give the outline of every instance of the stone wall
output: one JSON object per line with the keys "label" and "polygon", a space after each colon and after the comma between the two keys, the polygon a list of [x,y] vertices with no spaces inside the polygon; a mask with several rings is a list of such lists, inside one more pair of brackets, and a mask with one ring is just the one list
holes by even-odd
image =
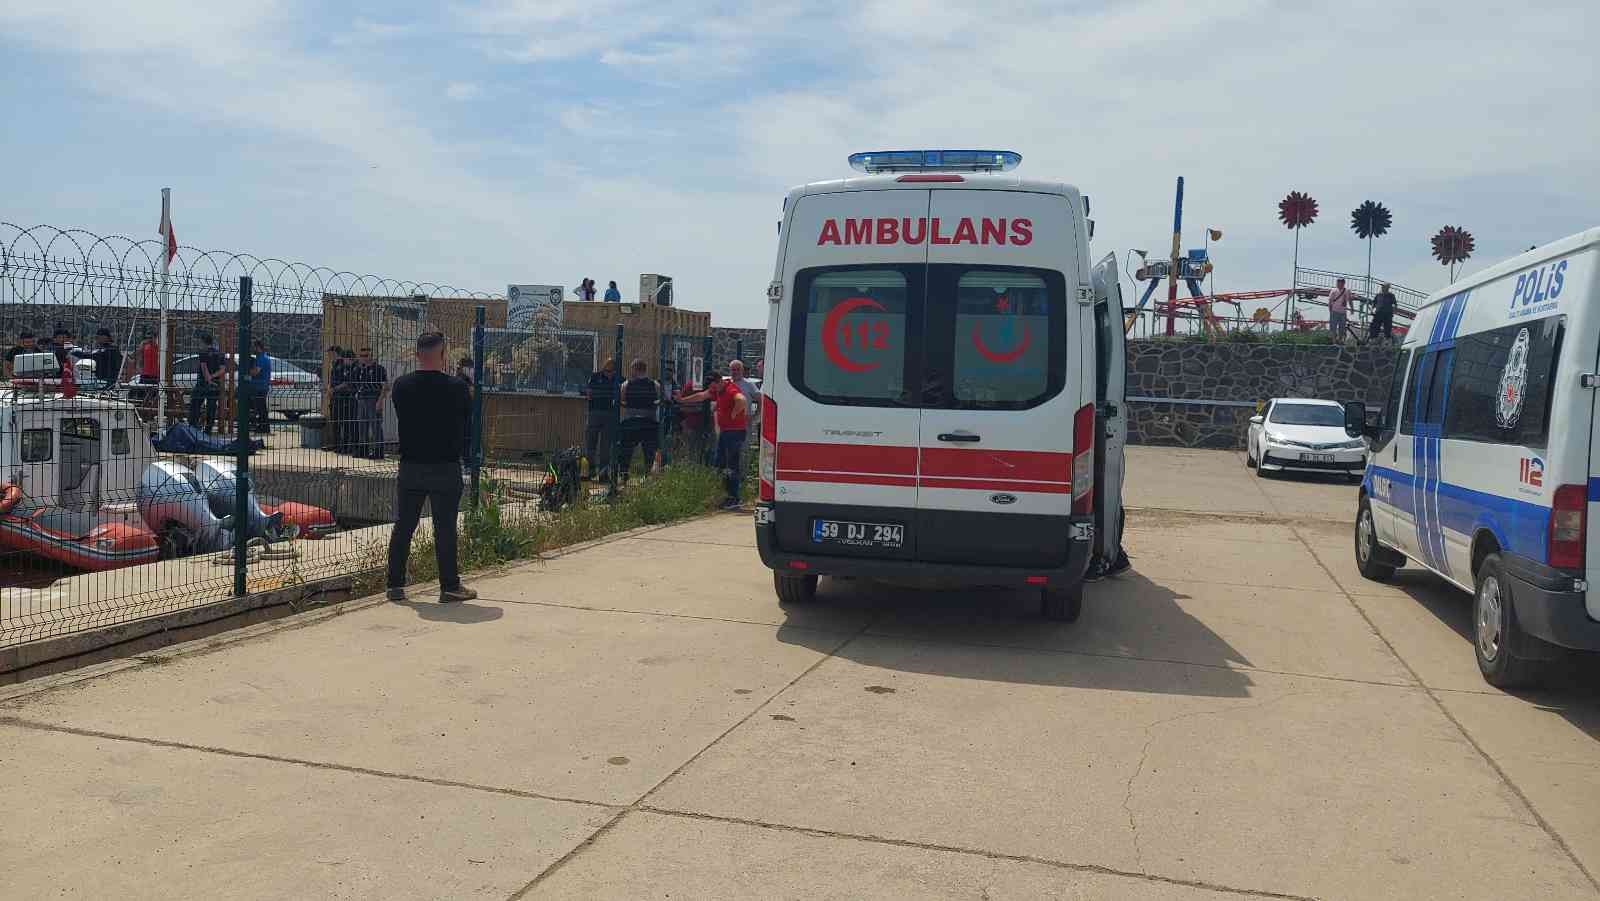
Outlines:
{"label": "stone wall", "polygon": [[[1214,448],[1242,448],[1249,417],[1255,413],[1255,404],[1270,397],[1291,396],[1382,404],[1396,357],[1392,347],[1338,347],[1331,345],[1300,345],[1148,341],[1128,343],[1129,443]],[[1139,397],[1163,400],[1131,400]]]}
{"label": "stone wall", "polygon": [[760,328],[737,328],[713,327],[713,361],[719,371],[725,370],[728,362],[738,356],[742,340],[742,358],[752,372],[762,372],[756,365],[764,359],[766,329]]}

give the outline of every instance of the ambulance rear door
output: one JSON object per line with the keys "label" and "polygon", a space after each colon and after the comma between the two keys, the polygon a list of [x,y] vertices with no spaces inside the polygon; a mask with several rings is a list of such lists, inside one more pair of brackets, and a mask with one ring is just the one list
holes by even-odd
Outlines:
{"label": "ambulance rear door", "polygon": [[[784,337],[782,371],[767,371],[767,394],[776,405],[775,498],[777,543],[784,552],[911,560],[920,540],[913,521],[916,512],[919,433],[920,340],[926,284],[926,223],[929,199],[926,189],[899,188],[801,195],[789,219],[783,262],[780,332]],[[914,241],[901,234],[907,228],[915,230]]]}
{"label": "ambulance rear door", "polygon": [[1079,321],[1075,196],[1002,190],[946,189],[932,191],[930,206],[921,453],[917,517],[918,559],[929,562],[1047,569],[1065,565],[1069,543],[1074,413],[1088,399],[1083,396],[1081,333],[1068,335]]}

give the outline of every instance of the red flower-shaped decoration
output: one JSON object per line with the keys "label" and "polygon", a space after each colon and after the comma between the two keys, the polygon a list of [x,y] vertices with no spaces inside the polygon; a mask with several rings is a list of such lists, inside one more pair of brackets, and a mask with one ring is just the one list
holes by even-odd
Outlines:
{"label": "red flower-shaped decoration", "polygon": [[1293,190],[1279,204],[1279,218],[1286,228],[1297,229],[1312,224],[1318,213],[1318,204],[1311,196]]}
{"label": "red flower-shaped decoration", "polygon": [[1463,262],[1470,257],[1476,245],[1471,234],[1463,228],[1447,226],[1442,228],[1431,240],[1433,256],[1443,265],[1452,265]]}

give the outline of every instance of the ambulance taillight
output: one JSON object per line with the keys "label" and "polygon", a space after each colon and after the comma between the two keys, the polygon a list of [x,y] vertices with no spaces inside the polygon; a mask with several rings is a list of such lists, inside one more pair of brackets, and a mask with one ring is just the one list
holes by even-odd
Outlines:
{"label": "ambulance taillight", "polygon": [[1074,433],[1071,483],[1072,499],[1072,514],[1077,515],[1089,515],[1093,510],[1095,427],[1096,421],[1094,404],[1087,404],[1078,409],[1074,418]]}
{"label": "ambulance taillight", "polygon": [[760,424],[759,461],[758,475],[759,479],[759,500],[769,502],[775,500],[775,470],[777,423],[778,412],[776,404],[770,396],[762,395]]}
{"label": "ambulance taillight", "polygon": [[1579,484],[1558,486],[1555,491],[1548,529],[1547,562],[1550,567],[1565,569],[1580,569],[1584,567],[1587,496],[1587,486]]}

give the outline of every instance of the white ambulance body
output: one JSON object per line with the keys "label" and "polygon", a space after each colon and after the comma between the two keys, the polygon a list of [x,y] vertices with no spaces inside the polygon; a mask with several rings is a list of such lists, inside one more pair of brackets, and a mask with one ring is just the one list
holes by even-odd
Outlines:
{"label": "white ambulance body", "polygon": [[810,600],[820,575],[1035,587],[1042,592],[1045,614],[1070,621],[1081,609],[1081,582],[1092,557],[1115,544],[1120,532],[1124,370],[1122,309],[1114,256],[1090,269],[1087,201],[1070,185],[999,174],[1021,157],[991,152],[912,151],[851,157],[869,176],[807,185],[790,192],[785,203],[768,330],[761,435],[761,500],[756,516],[760,551],[784,602]]}
{"label": "white ambulance body", "polygon": [[[1556,656],[1558,647],[1600,651],[1600,547],[1590,523],[1600,514],[1600,455],[1595,454],[1596,373],[1600,371],[1600,227],[1521,254],[1452,286],[1419,309],[1403,344],[1384,411],[1364,428],[1373,447],[1356,514],[1357,563],[1367,578],[1386,579],[1408,558],[1474,595],[1474,642],[1481,671],[1490,683],[1504,687],[1533,680],[1538,661]],[[1359,405],[1346,409],[1347,431],[1358,430]]]}

